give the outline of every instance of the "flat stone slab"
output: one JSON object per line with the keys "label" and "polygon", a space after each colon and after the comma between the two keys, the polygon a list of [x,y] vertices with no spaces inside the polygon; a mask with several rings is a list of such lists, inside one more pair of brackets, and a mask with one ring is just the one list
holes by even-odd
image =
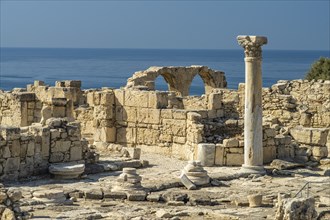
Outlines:
{"label": "flat stone slab", "polygon": [[301,164],[288,161],[277,159],[276,159],[272,161],[270,165],[271,167],[279,170],[292,169],[302,167],[306,166],[302,164]]}
{"label": "flat stone slab", "polygon": [[55,176],[55,178],[64,179],[73,179],[77,178],[84,172],[85,168],[85,164],[79,163],[61,163],[57,164],[54,164],[50,165],[49,170],[49,172]]}
{"label": "flat stone slab", "polygon": [[63,190],[55,189],[50,189],[52,190],[46,189],[44,190],[38,190],[32,193],[33,197],[34,200],[42,202],[46,204],[57,203],[61,203],[65,202],[66,198]]}

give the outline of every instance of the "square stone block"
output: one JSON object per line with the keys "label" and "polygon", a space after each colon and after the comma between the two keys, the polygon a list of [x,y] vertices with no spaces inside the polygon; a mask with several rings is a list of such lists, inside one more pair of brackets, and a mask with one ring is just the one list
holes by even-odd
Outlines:
{"label": "square stone block", "polygon": [[241,166],[244,162],[244,154],[240,154],[228,153],[230,154],[226,154],[226,165],[229,166]]}
{"label": "square stone block", "polygon": [[168,103],[168,94],[167,92],[163,92],[155,91],[156,92],[151,91],[150,93],[149,91],[149,97],[148,106],[149,108],[158,109],[162,109],[167,107]]}
{"label": "square stone block", "polygon": [[215,144],[205,143],[200,143],[202,144],[198,144],[197,160],[201,161],[201,164],[204,166],[213,166],[215,162]]}

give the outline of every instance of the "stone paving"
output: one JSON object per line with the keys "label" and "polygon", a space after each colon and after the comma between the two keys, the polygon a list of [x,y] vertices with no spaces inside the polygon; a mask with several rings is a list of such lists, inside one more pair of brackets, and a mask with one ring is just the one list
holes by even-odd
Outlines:
{"label": "stone paving", "polygon": [[[22,192],[21,211],[28,211],[31,217],[37,219],[144,219],[274,219],[276,209],[275,204],[279,193],[289,196],[295,195],[307,181],[312,182],[322,182],[311,184],[310,195],[315,197],[318,212],[330,210],[329,196],[330,192],[330,177],[322,176],[326,167],[312,170],[304,168],[298,168],[285,175],[251,175],[247,177],[239,177],[240,167],[205,167],[212,180],[208,186],[199,187],[195,190],[188,190],[182,184],[179,178],[182,169],[186,166],[188,162],[153,154],[142,154],[140,159],[149,161],[149,166],[137,170],[137,174],[142,177],[141,184],[148,193],[145,201],[131,201],[128,197],[111,192],[111,188],[115,185],[121,171],[112,171],[87,175],[78,180],[65,180],[51,179],[47,176],[39,176],[22,182],[5,185],[17,188]],[[250,208],[247,195],[256,194],[261,194],[263,198],[261,207]],[[109,157],[102,157],[99,159],[109,161]],[[66,200],[62,202],[63,194],[66,196]]]}

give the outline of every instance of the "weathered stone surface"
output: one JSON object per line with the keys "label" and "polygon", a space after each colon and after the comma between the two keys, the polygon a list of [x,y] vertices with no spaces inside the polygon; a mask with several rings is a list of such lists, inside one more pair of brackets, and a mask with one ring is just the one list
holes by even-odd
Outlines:
{"label": "weathered stone surface", "polygon": [[247,196],[247,197],[249,201],[249,207],[260,207],[262,204],[262,195],[258,194],[255,194]]}
{"label": "weathered stone surface", "polygon": [[0,190],[0,203],[3,203],[7,198],[8,197],[6,193],[5,192],[1,192]]}
{"label": "weathered stone surface", "polygon": [[242,165],[244,162],[244,156],[243,154],[229,153],[230,154],[226,154],[226,165],[231,166],[235,166]]}
{"label": "weathered stone surface", "polygon": [[155,193],[150,193],[152,194],[147,195],[146,199],[148,199],[146,200],[152,202],[156,202],[160,201],[161,196],[160,195]]}
{"label": "weathered stone surface", "polygon": [[127,193],[125,192],[116,192],[108,191],[104,191],[104,198],[106,198],[122,200],[127,198]]}
{"label": "weathered stone surface", "polygon": [[142,191],[141,180],[142,179],[136,172],[136,168],[131,168],[125,167],[127,168],[123,168],[123,170],[122,174],[118,177],[116,182],[114,186],[111,190],[111,191],[116,192],[127,192]]}
{"label": "weathered stone surface", "polygon": [[229,139],[224,139],[223,142],[223,146],[226,147],[238,147],[239,145],[239,143],[237,139],[236,138],[233,138]]}
{"label": "weathered stone surface", "polygon": [[84,198],[86,199],[97,200],[101,200],[103,197],[103,191],[101,189],[91,188],[93,189],[89,189],[85,191],[84,192]]}
{"label": "weathered stone surface", "polygon": [[72,179],[77,178],[84,172],[85,168],[85,164],[73,163],[61,163],[59,164],[51,164],[49,168],[49,172],[55,176],[55,178],[64,179]]}
{"label": "weathered stone surface", "polygon": [[201,165],[206,166],[213,166],[215,161],[215,144],[211,144],[201,143],[203,144],[198,144],[198,148],[197,159],[198,160],[201,162]]}
{"label": "weathered stone surface", "polygon": [[47,204],[58,203],[63,203],[66,199],[63,190],[58,189],[54,189],[50,190],[46,189],[44,190],[39,190],[32,193],[33,197],[33,199]]}
{"label": "weathered stone surface", "polygon": [[320,157],[323,158],[328,156],[328,151],[327,147],[322,147],[316,146],[312,148],[312,155],[316,157]]}
{"label": "weathered stone surface", "polygon": [[16,202],[20,200],[22,197],[22,192],[18,190],[13,188],[9,188],[7,192],[7,194],[9,198],[9,200],[10,198],[12,202]]}
{"label": "weathered stone surface", "polygon": [[225,150],[222,144],[217,144],[215,150],[215,165],[221,165],[219,166],[225,165],[226,161],[225,163],[225,157],[224,159],[225,154]]}
{"label": "weathered stone surface", "polygon": [[277,159],[275,159],[275,161],[274,159],[270,165],[271,167],[276,169],[279,170],[292,169],[300,167],[304,167],[305,166],[304,164],[300,164],[288,161]]}
{"label": "weathered stone surface", "polygon": [[330,158],[323,158],[325,159],[321,159],[320,162],[321,165],[330,165]]}
{"label": "weathered stone surface", "polygon": [[187,174],[182,173],[180,176],[180,180],[181,182],[187,189],[192,190],[196,189],[196,185],[185,175]]}
{"label": "weathered stone surface", "polygon": [[317,215],[317,213],[315,210],[315,202],[314,198],[295,198],[291,199],[280,199],[280,201],[278,201],[278,205],[275,217],[276,220],[305,220],[316,219]]}
{"label": "weathered stone surface", "polygon": [[[150,82],[154,82],[158,76],[164,77],[169,85],[169,90],[174,92],[181,96],[187,96],[189,93],[189,88],[192,81],[195,76],[199,74],[204,81],[206,94],[208,94],[215,88],[219,88],[226,87],[226,81],[223,72],[218,71],[214,71],[204,66],[191,66],[189,67],[151,67],[144,71],[140,71],[135,73],[132,77],[127,80],[126,88],[132,88],[140,86],[145,86],[150,84]],[[126,105],[126,98],[125,103]]]}
{"label": "weathered stone surface", "polygon": [[20,162],[20,158],[19,157],[15,157],[13,158],[8,158],[6,161],[4,168],[4,172],[9,172],[18,171],[19,169]]}
{"label": "weathered stone surface", "polygon": [[8,208],[5,208],[5,209],[2,214],[1,219],[4,220],[16,220],[16,218],[14,212]]}
{"label": "weathered stone surface", "polygon": [[298,126],[291,129],[290,128],[290,133],[291,135],[297,142],[307,144],[324,146],[326,143],[327,137],[329,130],[330,129],[322,128],[307,128],[300,126]]}
{"label": "weathered stone surface", "polygon": [[142,201],[146,200],[146,192],[142,191],[134,191],[130,192],[127,192],[127,199],[130,201]]}
{"label": "weathered stone surface", "polygon": [[205,185],[209,183],[210,181],[210,179],[208,175],[206,169],[205,171],[201,165],[200,161],[189,161],[182,171],[182,173],[180,177],[181,178],[181,182],[189,189],[195,189],[195,185],[198,186]]}
{"label": "weathered stone surface", "polygon": [[112,143],[115,142],[116,138],[116,128],[112,127],[103,127],[98,129],[97,129],[94,134],[94,140],[97,141],[108,142]]}
{"label": "weathered stone surface", "polygon": [[163,209],[161,209],[157,211],[156,214],[157,218],[171,218],[173,215]]}

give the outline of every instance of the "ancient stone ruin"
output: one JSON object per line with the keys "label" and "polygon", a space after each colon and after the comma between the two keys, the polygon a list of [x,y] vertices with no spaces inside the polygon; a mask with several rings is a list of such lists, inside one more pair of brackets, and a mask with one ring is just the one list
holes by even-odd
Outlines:
{"label": "ancient stone ruin", "polygon": [[[151,67],[147,70],[134,73],[125,86],[119,89],[107,88],[82,90],[80,81],[65,80],[55,82],[55,86],[46,85],[41,81],[36,81],[25,88],[16,88],[11,91],[0,91],[0,180],[10,185],[14,181],[25,181],[30,178],[37,178],[42,175],[76,184],[83,178],[102,172],[120,172],[116,178],[102,182],[96,187],[89,185],[79,191],[79,186],[57,189],[50,195],[45,188],[37,189],[29,195],[31,188],[26,189],[25,201],[29,197],[41,202],[70,204],[82,198],[99,200],[110,199],[126,199],[134,201],[164,202],[169,205],[180,206],[202,204],[212,205],[226,204],[223,199],[190,194],[183,189],[179,192],[168,192],[160,195],[156,193],[167,189],[181,187],[200,190],[204,187],[220,187],[227,184],[223,182],[246,177],[246,183],[253,180],[267,181],[267,175],[303,175],[285,171],[289,167],[313,167],[321,165],[321,176],[329,175],[330,129],[330,81],[282,80],[268,88],[262,88],[261,71],[261,46],[267,43],[267,37],[239,36],[238,41],[245,51],[246,83],[240,83],[237,90],[228,89],[224,72],[213,70],[205,66],[175,67]],[[134,168],[154,169],[146,160],[140,159],[144,154],[161,155],[162,159],[170,158],[183,160],[182,167],[176,167],[178,173],[175,179],[168,180],[149,176],[148,172],[141,177]],[[268,196],[261,196],[262,188],[257,192],[248,192],[251,207],[265,209]],[[204,82],[205,92],[202,96],[189,96],[189,89],[192,81],[198,74]],[[14,215],[22,217],[27,213],[17,209],[13,206],[22,196],[12,199],[12,204],[0,209],[2,216]],[[163,77],[168,85],[168,91],[155,91],[155,81],[157,77]],[[181,216],[177,213],[158,210],[155,217],[162,218]],[[10,196],[10,189],[1,190],[3,204]],[[279,214],[289,216],[282,203]],[[236,204],[249,204],[245,201],[238,202],[237,198],[230,198]],[[226,217],[225,213],[212,212],[217,219],[219,216]],[[95,211],[82,217],[103,215]],[[273,168],[268,166],[274,159],[278,159]],[[225,175],[218,175],[228,168],[232,170]],[[237,173],[233,166],[243,167]]]}

